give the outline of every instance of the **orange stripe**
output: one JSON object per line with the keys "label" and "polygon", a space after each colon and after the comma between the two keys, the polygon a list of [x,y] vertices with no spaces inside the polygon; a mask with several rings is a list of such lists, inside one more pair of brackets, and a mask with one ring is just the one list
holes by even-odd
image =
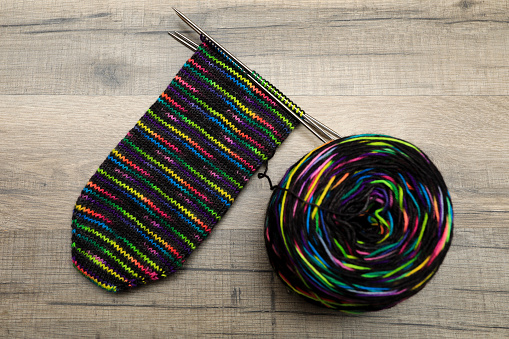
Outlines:
{"label": "orange stripe", "polygon": [[95,189],[96,191],[100,192],[105,195],[112,199],[117,200],[118,200],[118,198],[112,194],[100,187],[94,183],[92,182],[88,182],[87,185],[88,186]]}
{"label": "orange stripe", "polygon": [[101,214],[80,205],[76,205],[75,208],[80,211],[82,211],[93,216],[101,219],[105,221],[110,224],[113,222]]}
{"label": "orange stripe", "polygon": [[348,177],[350,173],[346,173],[331,189],[332,190],[333,190],[338,186]]}
{"label": "orange stripe", "polygon": [[187,110],[179,104],[174,100],[167,95],[166,93],[162,93],[161,96],[167,100],[170,103],[177,107],[182,111],[187,113]]}
{"label": "orange stripe", "polygon": [[114,150],[111,152],[115,155],[121,160],[126,163],[131,167],[135,169],[139,172],[143,174],[148,177],[152,176],[146,171],[141,168],[132,162],[119,152],[115,150]]}

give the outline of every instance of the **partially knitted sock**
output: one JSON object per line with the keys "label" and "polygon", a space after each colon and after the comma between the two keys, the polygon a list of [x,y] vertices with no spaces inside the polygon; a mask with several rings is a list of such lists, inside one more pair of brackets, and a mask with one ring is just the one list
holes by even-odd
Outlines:
{"label": "partially knitted sock", "polygon": [[[297,123],[295,119],[281,110],[214,48],[203,42],[197,51],[185,64],[161,96],[112,151],[86,185],[76,203],[72,219],[72,261],[77,269],[102,288],[115,292],[165,277],[178,269],[194,249],[204,240],[231,205],[248,180],[264,161],[272,157],[277,147],[288,135]],[[268,83],[266,87],[282,96]]]}

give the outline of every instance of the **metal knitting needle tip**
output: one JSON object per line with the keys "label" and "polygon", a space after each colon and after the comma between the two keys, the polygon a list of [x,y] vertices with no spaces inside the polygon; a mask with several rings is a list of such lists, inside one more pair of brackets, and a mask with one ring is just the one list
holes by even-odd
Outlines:
{"label": "metal knitting needle tip", "polygon": [[175,35],[179,37],[181,39],[185,41],[192,46],[195,50],[198,49],[199,45],[184,35],[177,31],[174,31]]}
{"label": "metal knitting needle tip", "polygon": [[168,34],[174,38],[176,40],[194,52],[195,51],[197,50],[198,46],[198,44],[197,44],[185,36],[178,32],[174,31],[173,32],[169,31]]}
{"label": "metal knitting needle tip", "polygon": [[182,13],[178,10],[176,8],[172,7],[172,8],[176,13],[185,23],[199,34],[203,34],[205,33],[200,27],[195,24]]}

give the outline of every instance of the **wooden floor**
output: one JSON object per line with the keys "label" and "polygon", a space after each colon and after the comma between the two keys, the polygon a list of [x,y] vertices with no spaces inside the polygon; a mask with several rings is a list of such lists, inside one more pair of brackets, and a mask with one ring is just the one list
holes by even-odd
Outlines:
{"label": "wooden floor", "polygon": [[[249,337],[455,337],[509,337],[509,4],[508,0],[435,0],[362,0],[204,1],[4,0],[0,2],[0,337],[42,338],[63,337]],[[266,180],[253,179],[205,243],[190,257],[183,270],[161,282],[116,296],[94,286],[73,268],[70,258],[71,214],[77,196],[103,159],[154,101],[192,53],[166,35],[166,30],[188,31],[169,7],[179,8],[311,114],[343,134],[382,133],[405,139],[421,147],[440,169],[450,189],[455,209],[454,242],[439,273],[423,291],[392,309],[352,317],[311,305],[288,293],[272,272],[265,253],[262,230],[264,212],[270,193]],[[300,126],[278,151],[269,166],[269,176],[278,181],[285,169],[320,142]]]}

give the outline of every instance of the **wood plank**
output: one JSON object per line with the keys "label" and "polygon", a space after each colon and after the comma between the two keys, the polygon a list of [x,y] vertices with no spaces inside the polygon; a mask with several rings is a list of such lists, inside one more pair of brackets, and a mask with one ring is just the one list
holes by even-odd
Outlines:
{"label": "wood plank", "polygon": [[406,336],[468,336],[505,335],[509,333],[507,307],[509,300],[509,283],[506,239],[509,235],[509,228],[456,228],[453,246],[438,274],[422,292],[390,310],[356,316],[345,316],[340,313],[311,305],[289,293],[273,274],[267,260],[260,227],[245,229],[225,228],[222,223],[190,258],[182,270],[173,276],[158,283],[118,295],[102,291],[89,282],[74,269],[70,261],[70,230],[43,230],[39,229],[3,231],[0,240],[0,296],[0,336],[36,337],[113,335],[130,337],[173,336],[194,336],[199,334],[245,336],[252,335],[296,336],[300,337],[359,336],[377,333],[383,337]]}
{"label": "wood plank", "polygon": [[[400,1],[319,1],[244,1],[241,6],[222,0],[209,3],[185,1],[171,3],[182,10],[251,66],[290,96],[301,95],[509,95],[507,83],[509,76],[509,22],[507,1],[440,0],[430,5],[418,0]],[[176,29],[189,31],[174,14],[166,1],[154,0],[149,5],[139,2],[65,0],[56,6],[38,1],[5,1],[0,4],[0,57],[3,61],[0,69],[0,92],[6,94],[132,95],[159,93],[191,53],[167,36],[166,31]]]}
{"label": "wood plank", "polygon": [[[385,337],[509,337],[509,246],[509,151],[509,1],[442,0],[428,3],[416,0],[322,0],[271,1],[265,0],[174,1],[58,0],[53,2],[0,0],[0,239],[0,337],[32,338],[49,337],[276,337],[280,338]],[[191,33],[172,12],[170,5],[179,8],[311,114],[344,135],[363,133],[385,133],[413,142],[428,154],[443,174],[452,195],[456,217],[453,244],[438,274],[422,292],[388,311],[352,316],[316,307],[289,293],[272,272],[265,250],[262,232],[265,208],[271,193],[266,180],[252,179],[228,213],[178,273],[160,282],[117,295],[98,289],[74,269],[70,261],[71,215],[76,196],[104,158],[153,102],[192,53],[167,36],[166,31],[175,29]],[[276,183],[290,165],[320,143],[300,126],[270,160],[268,174]]]}
{"label": "wood plank", "polygon": [[[0,321],[1,335],[24,337],[73,335],[78,328],[82,336],[143,335],[160,336],[170,332],[184,337],[205,334],[213,336],[360,336],[376,333],[382,337],[401,336],[456,336],[507,335],[508,268],[507,249],[508,182],[507,177],[507,123],[499,113],[508,103],[508,97],[366,96],[336,97],[298,97],[298,102],[336,129],[347,134],[369,132],[392,134],[414,142],[425,150],[442,171],[452,192],[456,215],[456,230],[452,248],[439,274],[423,292],[393,309],[351,318],[310,305],[293,295],[288,295],[285,288],[273,275],[265,253],[262,232],[264,212],[270,193],[266,180],[252,180],[210,237],[190,258],[183,271],[162,282],[120,295],[113,295],[100,290],[75,271],[70,262],[70,218],[74,202],[83,185],[105,156],[152,102],[155,97],[2,96],[1,116],[5,118],[0,131],[5,137],[0,139],[3,161],[0,165],[0,278]],[[270,161],[269,174],[274,178],[280,178],[287,167],[310,148],[320,144],[302,128],[298,128]],[[334,111],[326,109],[327,105],[337,107]]]}
{"label": "wood plank", "polygon": [[[0,115],[4,118],[0,130],[4,136],[0,140],[3,160],[0,164],[0,190],[5,201],[0,205],[0,212],[4,217],[0,224],[5,227],[26,229],[32,222],[49,229],[66,229],[75,200],[88,179],[111,150],[155,100],[154,96],[125,97],[39,96],[2,96]],[[509,220],[509,160],[506,156],[509,150],[509,123],[506,118],[509,101],[508,96],[446,97],[423,96],[411,97],[388,96],[374,97],[320,97],[302,96],[295,99],[311,113],[345,135],[364,133],[378,133],[396,136],[414,143],[426,152],[441,171],[451,192],[455,209],[457,227],[474,227],[478,226],[505,227]],[[269,174],[275,182],[280,179],[288,167],[320,143],[300,126],[280,148],[269,164]],[[254,179],[250,182],[226,217],[236,219],[244,214],[259,225],[262,221],[262,214],[271,193],[265,180]],[[42,223],[38,213],[26,213],[26,209],[44,212],[46,216]]]}

